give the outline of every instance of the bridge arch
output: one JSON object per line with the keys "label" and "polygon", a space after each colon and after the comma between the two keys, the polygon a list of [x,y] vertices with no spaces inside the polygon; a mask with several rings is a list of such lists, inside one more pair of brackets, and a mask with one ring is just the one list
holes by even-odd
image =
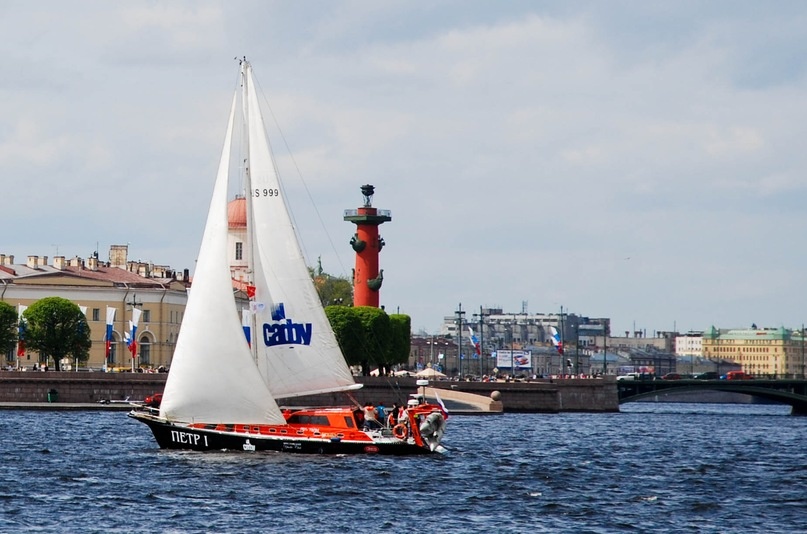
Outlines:
{"label": "bridge arch", "polygon": [[803,380],[730,381],[682,380],[684,381],[639,381],[617,382],[619,404],[655,397],[661,393],[679,393],[701,391],[719,391],[744,394],[788,405],[792,407],[791,414],[796,415],[807,415],[807,381]]}

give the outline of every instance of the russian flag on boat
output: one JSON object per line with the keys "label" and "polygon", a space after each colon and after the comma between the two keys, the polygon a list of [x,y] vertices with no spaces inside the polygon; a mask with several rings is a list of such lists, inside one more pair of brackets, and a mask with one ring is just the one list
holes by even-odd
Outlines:
{"label": "russian flag on boat", "polygon": [[447,420],[449,416],[448,410],[436,390],[435,391],[435,397],[438,403],[441,407],[443,414],[445,420]]}

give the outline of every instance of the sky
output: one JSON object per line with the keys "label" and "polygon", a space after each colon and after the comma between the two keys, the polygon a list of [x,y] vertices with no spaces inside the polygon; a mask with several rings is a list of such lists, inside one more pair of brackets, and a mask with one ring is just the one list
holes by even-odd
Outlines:
{"label": "sky", "polygon": [[443,319],[461,306],[470,316],[482,306],[529,313],[567,312],[611,319],[612,333],[760,326],[797,328],[807,321],[806,271],[807,187],[807,5],[803,2],[507,1],[448,0],[414,1],[0,1],[0,222],[0,251],[24,263],[26,255],[86,257],[96,250],[105,261],[111,244],[129,244],[129,258],[192,271],[201,238],[241,55],[249,59],[280,135],[273,145],[310,266],[321,260],[325,272],[349,278],[354,259],[349,241],[356,227],[342,219],[344,210],[362,205],[361,184],[375,185],[374,207],[392,211],[392,221],[383,225],[381,302],[388,311],[411,315],[413,331],[437,332]]}

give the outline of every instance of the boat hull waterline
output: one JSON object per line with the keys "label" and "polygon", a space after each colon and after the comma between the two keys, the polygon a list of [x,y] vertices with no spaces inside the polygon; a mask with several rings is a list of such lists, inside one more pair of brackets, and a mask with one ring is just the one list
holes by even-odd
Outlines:
{"label": "boat hull waterline", "polygon": [[311,436],[306,429],[281,425],[190,425],[168,421],[146,411],[134,409],[129,416],[147,425],[151,430],[160,448],[201,451],[240,451],[247,452],[270,451],[289,453],[334,455],[339,454],[373,454],[402,456],[407,455],[426,455],[445,450],[436,443],[432,445],[422,438],[418,440],[412,435],[401,439],[392,435],[390,430],[366,431],[355,431],[344,437],[329,434],[326,429],[322,429],[320,437]]}

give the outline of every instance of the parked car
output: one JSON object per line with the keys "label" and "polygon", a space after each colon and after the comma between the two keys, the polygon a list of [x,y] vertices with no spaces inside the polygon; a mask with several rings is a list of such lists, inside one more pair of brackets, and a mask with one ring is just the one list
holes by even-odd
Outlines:
{"label": "parked car", "polygon": [[678,380],[683,379],[681,375],[677,373],[667,373],[661,378],[664,380]]}
{"label": "parked car", "polygon": [[695,379],[706,380],[716,380],[720,378],[717,372],[704,372],[693,375]]}
{"label": "parked car", "polygon": [[750,380],[755,378],[752,375],[748,374],[743,371],[730,371],[725,375],[727,380]]}

